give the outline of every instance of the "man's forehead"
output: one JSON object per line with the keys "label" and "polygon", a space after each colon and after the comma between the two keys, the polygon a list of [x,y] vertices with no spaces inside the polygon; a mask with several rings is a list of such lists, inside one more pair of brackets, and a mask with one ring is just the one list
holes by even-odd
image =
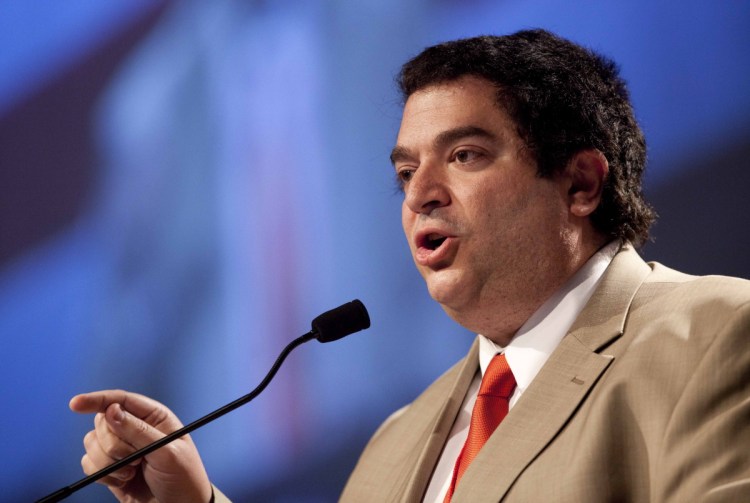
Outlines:
{"label": "man's forehead", "polygon": [[418,149],[427,148],[438,149],[459,140],[470,137],[479,137],[490,140],[501,140],[512,141],[516,130],[512,121],[506,112],[497,103],[496,94],[497,88],[487,80],[475,77],[467,77],[460,79],[427,86],[413,93],[406,102],[395,146],[391,153],[391,162],[412,161],[418,158]]}
{"label": "man's forehead", "polygon": [[414,92],[407,100],[404,106],[398,137],[408,134],[436,128],[443,130],[455,127],[499,121],[506,122],[509,117],[507,113],[497,100],[497,88],[487,80],[475,77],[464,77],[457,80],[431,85]]}

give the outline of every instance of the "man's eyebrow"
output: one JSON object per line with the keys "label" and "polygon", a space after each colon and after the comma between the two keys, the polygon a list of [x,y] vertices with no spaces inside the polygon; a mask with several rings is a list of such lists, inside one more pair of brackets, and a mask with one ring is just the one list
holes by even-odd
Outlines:
{"label": "man's eyebrow", "polygon": [[[433,148],[438,149],[461,139],[471,137],[479,137],[492,140],[497,139],[497,135],[481,127],[468,125],[454,128],[439,133],[433,141]],[[412,160],[416,157],[409,148],[397,144],[393,149],[390,156],[391,163],[394,165],[399,161]]]}
{"label": "man's eyebrow", "polygon": [[396,145],[391,152],[390,157],[391,164],[395,166],[396,163],[400,161],[413,160],[415,157],[408,148],[400,145]]}
{"label": "man's eyebrow", "polygon": [[497,139],[497,136],[493,133],[481,127],[469,125],[470,126],[463,126],[447,130],[440,133],[433,141],[433,147],[437,149],[464,138],[471,137],[479,137],[492,140]]}

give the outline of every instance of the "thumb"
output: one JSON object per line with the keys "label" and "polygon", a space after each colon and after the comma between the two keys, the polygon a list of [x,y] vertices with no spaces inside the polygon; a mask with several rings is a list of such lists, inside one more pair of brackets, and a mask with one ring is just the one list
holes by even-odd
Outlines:
{"label": "thumb", "polygon": [[[211,495],[211,485],[196,449],[190,437],[186,435],[146,455],[146,463],[141,464],[143,479],[155,497],[153,501],[186,501],[190,500],[201,501],[208,501]],[[181,425],[176,417],[164,407],[160,407],[142,419],[132,413],[119,403],[111,403],[103,415],[108,427],[114,435],[134,449],[140,449],[162,438],[167,434],[178,429]],[[138,464],[137,460],[131,464]]]}
{"label": "thumb", "polygon": [[136,449],[140,449],[164,437],[165,433],[141,419],[135,416],[126,410],[118,403],[113,403],[108,406],[105,412],[105,418],[109,427],[115,435]]}

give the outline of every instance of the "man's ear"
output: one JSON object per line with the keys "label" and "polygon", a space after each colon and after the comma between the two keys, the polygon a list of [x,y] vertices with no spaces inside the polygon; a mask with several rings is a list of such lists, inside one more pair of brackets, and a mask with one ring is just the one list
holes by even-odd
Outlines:
{"label": "man's ear", "polygon": [[598,149],[587,149],[579,152],[574,155],[566,167],[565,173],[569,181],[568,199],[570,211],[574,216],[581,217],[589,216],[598,207],[609,170],[608,162],[605,156]]}

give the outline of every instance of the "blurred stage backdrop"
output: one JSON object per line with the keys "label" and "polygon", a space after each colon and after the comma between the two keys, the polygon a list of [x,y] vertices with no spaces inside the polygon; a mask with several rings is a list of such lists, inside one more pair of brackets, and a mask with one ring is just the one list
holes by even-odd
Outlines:
{"label": "blurred stage backdrop", "polygon": [[[407,402],[465,352],[473,337],[454,324],[429,298],[411,262],[400,228],[400,204],[388,159],[401,116],[393,79],[401,63],[427,45],[453,38],[542,26],[610,55],[620,63],[650,145],[648,193],[662,217],[644,255],[690,272],[750,276],[750,197],[750,8],[748,2],[603,2],[439,0],[291,1],[1,0],[0,9],[0,398],[1,501],[29,501],[80,478],[81,438],[93,423],[68,411],[68,398],[79,392],[114,387],[142,392],[168,404],[187,423],[254,388],[286,342],[307,331],[314,315],[353,298],[361,298],[370,310],[373,328],[333,344],[308,343],[292,354],[272,385],[256,401],[194,434],[212,480],[237,501],[324,502],[335,500],[369,435],[389,413]],[[108,491],[97,484],[76,495],[70,501],[107,501]]]}

